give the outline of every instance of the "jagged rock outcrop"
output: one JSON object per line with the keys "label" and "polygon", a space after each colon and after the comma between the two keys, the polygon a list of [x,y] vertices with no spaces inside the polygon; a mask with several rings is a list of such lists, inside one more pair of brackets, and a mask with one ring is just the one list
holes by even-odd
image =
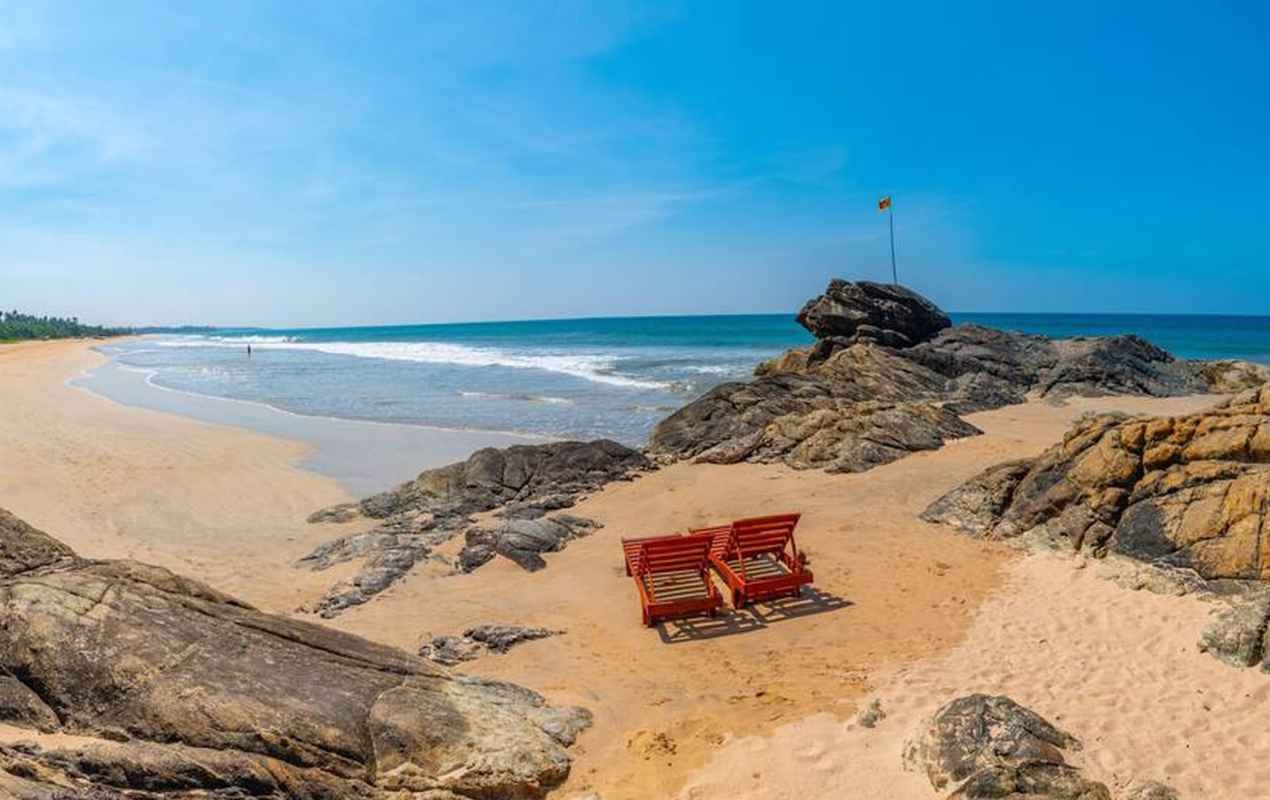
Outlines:
{"label": "jagged rock outcrop", "polygon": [[562,631],[516,625],[496,624],[489,623],[468,628],[460,636],[448,635],[434,636],[426,639],[419,649],[420,656],[446,666],[452,666],[461,662],[475,659],[486,653],[506,654],[513,647],[524,642],[537,640],[560,634]]}
{"label": "jagged rock outcrop", "polygon": [[567,777],[570,759],[563,749],[589,717],[582,709],[552,710],[537,694],[509,684],[454,675],[406,653],[316,625],[263,613],[200,583],[139,562],[84,560],[51,538],[0,511],[0,723],[68,735],[41,746],[0,746],[0,792],[22,797],[172,797],[433,799],[538,798]]}
{"label": "jagged rock outcrop", "polygon": [[[571,507],[577,500],[613,481],[628,479],[651,466],[643,453],[605,439],[587,442],[566,442],[481,449],[465,461],[425,471],[414,480],[356,503],[342,504],[315,512],[308,518],[311,523],[348,524],[372,519],[376,525],[327,542],[297,562],[298,567],[320,570],[355,559],[364,559],[362,569],[354,578],[338,583],[306,609],[328,618],[369,599],[398,581],[424,558],[439,557],[435,549],[467,530],[467,541],[455,567],[468,572],[500,554],[531,570],[546,566],[540,554],[561,550],[569,540],[589,534],[598,523],[567,514],[544,515]],[[495,528],[472,528],[472,514],[495,511],[505,522]]]}
{"label": "jagged rock outcrop", "polygon": [[710,463],[783,462],[797,468],[822,468],[834,471],[861,471],[895,460],[917,450],[936,449],[949,439],[978,434],[979,430],[939,403],[947,381],[924,367],[887,350],[867,344],[857,344],[838,351],[809,372],[773,374],[748,383],[722,384],[658,424],[650,439],[649,453],[660,460],[692,459]]}
{"label": "jagged rock outcrop", "polygon": [[[1059,399],[1072,396],[1134,395],[1173,396],[1211,391],[1202,363],[1180,360],[1136,335],[1055,339],[968,324],[942,331],[938,336],[909,350],[904,355],[953,380],[968,375],[985,375],[1019,393]],[[1233,366],[1208,370],[1215,380],[1226,378],[1237,369]]]}
{"label": "jagged rock outcrop", "polygon": [[1174,396],[1256,385],[1270,375],[1270,367],[1238,362],[1196,362],[1180,360],[1137,336],[1083,337],[1061,340],[973,325],[952,326],[947,316],[928,300],[903,287],[835,280],[800,312],[797,320],[820,339],[812,346],[793,349],[756,367],[754,382],[722,384],[661,422],[651,434],[648,453],[660,463],[686,459],[709,462],[782,462],[794,467],[860,472],[916,451],[937,448],[948,440],[980,432],[959,415],[1023,402],[1030,396],[1062,401],[1063,397],[1117,394]]}
{"label": "jagged rock outcrop", "polygon": [[394,531],[428,529],[447,519],[460,518],[502,507],[519,516],[536,517],[549,510],[568,507],[580,496],[597,490],[609,482],[624,479],[650,465],[641,453],[607,439],[587,442],[566,441],[543,444],[481,449],[464,461],[422,472],[416,479],[356,503],[324,509],[309,517],[312,522],[349,521],[360,516],[383,521],[380,527]]}
{"label": "jagged rock outcrop", "polygon": [[458,569],[463,572],[471,572],[497,556],[503,556],[529,571],[536,571],[547,566],[541,554],[561,551],[573,539],[589,535],[601,525],[593,520],[560,513],[550,518],[528,519],[514,518],[505,520],[497,528],[471,527],[465,533],[465,544],[458,556]]}
{"label": "jagged rock outcrop", "polygon": [[976,694],[955,699],[939,710],[922,733],[904,749],[905,766],[925,773],[936,791],[951,790],[948,799],[983,800],[990,798],[1036,798],[1040,800],[1112,800],[1106,785],[1086,780],[1077,769],[1067,763],[1064,752],[1079,748],[1079,742],[1035,713],[1007,697]]}
{"label": "jagged rock outcrop", "polygon": [[952,324],[948,316],[934,304],[914,291],[898,285],[867,282],[851,282],[835,279],[830,281],[825,293],[807,302],[797,315],[797,322],[819,339],[840,346],[869,342],[894,347],[908,347],[928,339],[936,333]]}
{"label": "jagged rock outcrop", "polygon": [[923,517],[989,538],[1039,536],[1096,554],[1114,552],[1146,562],[1193,570],[1205,579],[1270,580],[1270,524],[1266,524],[1270,493],[1270,386],[1244,392],[1217,408],[1183,416],[1150,418],[1101,415],[1080,419],[1060,443],[1029,463],[993,467],[932,504]]}

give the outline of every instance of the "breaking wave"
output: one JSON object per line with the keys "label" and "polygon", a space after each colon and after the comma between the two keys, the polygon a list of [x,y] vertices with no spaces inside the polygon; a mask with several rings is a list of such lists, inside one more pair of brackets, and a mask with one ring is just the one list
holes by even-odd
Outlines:
{"label": "breaking wave", "polygon": [[297,341],[293,337],[244,336],[240,337],[184,337],[158,341],[158,345],[170,347],[228,347],[241,348],[249,344],[258,349],[301,350],[348,356],[386,360],[479,367],[493,366],[520,369],[538,369],[568,375],[598,383],[640,389],[667,389],[672,384],[635,378],[615,373],[620,357],[603,354],[540,354],[518,353],[492,348],[433,342],[331,342]]}

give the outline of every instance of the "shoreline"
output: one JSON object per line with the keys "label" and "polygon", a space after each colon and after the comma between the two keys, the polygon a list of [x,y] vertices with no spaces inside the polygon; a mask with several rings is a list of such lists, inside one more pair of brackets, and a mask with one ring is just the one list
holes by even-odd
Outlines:
{"label": "shoreline", "polygon": [[94,347],[87,348],[104,360],[65,380],[67,386],[124,406],[177,415],[209,424],[243,428],[261,434],[302,442],[312,449],[299,466],[338,480],[354,498],[381,492],[416,476],[422,470],[462,460],[480,448],[547,442],[551,438],[528,433],[464,429],[302,414],[257,401],[214,396],[162,386],[152,382],[153,371],[119,364],[114,358]]}

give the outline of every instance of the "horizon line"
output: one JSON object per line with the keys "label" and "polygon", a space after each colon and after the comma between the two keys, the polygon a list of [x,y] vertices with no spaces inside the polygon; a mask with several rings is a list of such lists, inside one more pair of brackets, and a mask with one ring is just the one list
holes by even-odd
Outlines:
{"label": "horizon line", "polygon": [[[418,322],[362,324],[325,324],[292,326],[238,325],[209,323],[135,324],[124,326],[136,329],[197,329],[265,331],[308,331],[341,330],[360,328],[400,328],[559,322],[582,322],[607,320],[757,317],[789,316],[790,321],[795,321],[797,312],[771,312],[696,313],[674,314],[625,314],[582,316],[538,317],[437,322]],[[1186,312],[1058,311],[960,311],[943,311],[950,316],[973,315],[1051,317],[1167,317],[1192,318],[1270,319],[1270,314],[1246,314],[1222,312]]]}

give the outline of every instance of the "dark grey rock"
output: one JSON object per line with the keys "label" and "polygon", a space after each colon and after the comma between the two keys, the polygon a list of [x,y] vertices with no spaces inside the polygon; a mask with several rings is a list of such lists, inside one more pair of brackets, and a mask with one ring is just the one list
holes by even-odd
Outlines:
{"label": "dark grey rock", "polygon": [[[315,512],[308,521],[342,523],[366,518],[378,521],[374,528],[332,540],[299,561],[297,565],[319,570],[355,558],[367,559],[362,572],[350,581],[337,584],[307,609],[328,617],[366,601],[401,578],[437,546],[465,531],[466,542],[457,562],[458,570],[469,573],[500,553],[527,569],[540,569],[547,564],[540,554],[561,549],[565,542],[594,528],[594,523],[553,522],[545,517],[548,513],[573,506],[579,498],[615,480],[623,480],[652,466],[642,453],[605,439],[588,442],[558,442],[478,450],[467,460],[421,473],[417,479],[354,504],[343,504]],[[470,529],[473,514],[494,511],[507,521],[496,533],[475,533]]]}
{"label": "dark grey rock", "polygon": [[470,628],[464,632],[464,636],[483,645],[489,650],[500,654],[508,652],[512,647],[523,642],[545,638],[562,633],[544,628],[525,627],[516,625],[494,624],[487,623]]}
{"label": "dark grey rock", "polygon": [[459,554],[459,568],[461,572],[470,572],[487,563],[495,557],[496,535],[494,531],[476,527],[468,529],[465,533],[465,544]]}
{"label": "dark grey rock", "polygon": [[661,461],[689,459],[713,463],[781,462],[798,469],[815,468],[854,473],[893,461],[915,451],[936,449],[949,439],[979,434],[979,430],[943,406],[947,379],[886,349],[859,343],[842,350],[804,374],[775,371],[752,382],[723,384],[659,423],[650,437],[649,454]]}
{"label": "dark grey rock", "polygon": [[598,523],[572,515],[562,515],[532,519],[515,518],[506,519],[498,529],[472,528],[465,533],[465,545],[459,556],[460,569],[466,573],[480,567],[496,555],[501,555],[529,571],[536,571],[547,566],[541,554],[560,551],[573,539],[588,535],[598,528]]}
{"label": "dark grey rock", "polygon": [[484,624],[467,629],[460,636],[448,635],[430,637],[420,648],[419,654],[423,657],[447,666],[475,659],[487,652],[504,654],[520,643],[549,637],[562,632],[549,629],[500,624]]}
{"label": "dark grey rock", "polygon": [[929,522],[945,524],[975,536],[984,536],[992,530],[1010,503],[1018,485],[1031,469],[1032,459],[1026,459],[1007,462],[991,467],[933,502],[922,514],[921,518]]}
{"label": "dark grey rock", "polygon": [[890,345],[901,344],[906,346],[926,340],[942,329],[952,325],[948,316],[926,298],[902,286],[867,282],[852,282],[836,279],[830,282],[824,294],[809,301],[797,315],[797,321],[819,339],[841,336],[850,342],[867,341]]}
{"label": "dark grey rock", "polygon": [[1111,800],[1111,796],[1105,785],[1084,779],[1078,770],[1068,765],[1043,763],[1019,767],[993,767],[976,772],[949,796],[949,800]]}
{"label": "dark grey rock", "polygon": [[1064,752],[1080,747],[1076,740],[1035,713],[1006,697],[977,694],[958,698],[941,708],[920,735],[906,747],[904,758],[908,768],[924,771],[935,790],[953,789],[949,797],[968,799],[1034,797],[1055,800],[1112,800],[1104,785],[1086,780],[1065,761]]}

